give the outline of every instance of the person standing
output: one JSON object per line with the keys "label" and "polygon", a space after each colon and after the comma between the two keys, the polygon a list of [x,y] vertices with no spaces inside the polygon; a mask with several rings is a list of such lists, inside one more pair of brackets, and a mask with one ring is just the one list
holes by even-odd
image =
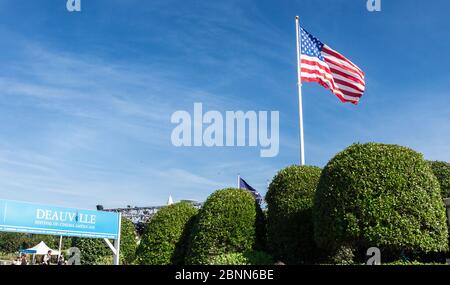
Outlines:
{"label": "person standing", "polygon": [[61,254],[58,261],[58,265],[65,265],[65,262],[63,254]]}
{"label": "person standing", "polygon": [[43,261],[43,265],[51,265],[51,255],[52,251],[50,249],[47,254],[44,257]]}
{"label": "person standing", "polygon": [[28,261],[27,256],[26,254],[22,254],[21,259],[21,265],[28,265]]}

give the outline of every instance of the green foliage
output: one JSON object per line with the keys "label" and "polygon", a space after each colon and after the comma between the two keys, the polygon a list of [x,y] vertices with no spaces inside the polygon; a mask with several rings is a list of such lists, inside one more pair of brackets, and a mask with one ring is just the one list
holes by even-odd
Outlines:
{"label": "green foliage", "polygon": [[312,210],[314,195],[321,173],[321,168],[310,166],[290,166],[280,171],[273,179],[269,187],[268,193],[265,198],[268,206],[267,229],[268,247],[270,251],[277,259],[290,264],[296,264],[309,263],[313,261],[316,250],[313,238]]}
{"label": "green foliage", "polygon": [[166,207],[158,211],[156,215],[149,222],[146,227],[139,246],[137,250],[137,263],[144,265],[164,265],[171,264],[176,265],[183,264],[186,251],[188,237],[194,218],[198,211],[189,203],[178,203]]}
{"label": "green foliage", "polygon": [[395,261],[386,263],[382,263],[382,265],[388,265],[403,266],[407,265],[420,266],[418,265],[427,266],[446,265],[448,265],[450,264],[434,262],[426,263],[419,261],[409,261],[397,260],[399,261]]}
{"label": "green foliage", "polygon": [[128,219],[122,217],[121,226],[121,233],[120,256],[120,263],[124,265],[128,265],[132,264],[135,259],[136,253],[137,244],[136,237],[136,231],[133,223]]}
{"label": "green foliage", "polygon": [[355,144],[335,156],[323,170],[316,193],[313,215],[316,242],[321,247],[330,251],[334,252],[344,245],[360,252],[372,246],[377,246],[384,252],[398,253],[411,251],[432,252],[444,251],[448,249],[445,210],[439,191],[439,185],[429,166],[424,160],[421,154],[405,147],[390,145],[370,143],[366,144]]}
{"label": "green foliage", "polygon": [[92,265],[96,264],[99,260],[107,257],[112,255],[112,250],[108,247],[103,239],[79,238],[73,238],[73,246],[78,248],[80,250],[81,254],[80,258],[81,264],[86,265]]}
{"label": "green foliage", "polygon": [[273,262],[273,257],[268,254],[264,252],[258,251],[249,251],[242,253],[227,253],[216,256],[210,257],[209,265],[273,265],[274,261]]}
{"label": "green foliage", "polygon": [[0,252],[7,253],[16,253],[19,249],[24,248],[28,248],[29,235],[26,234],[16,233],[0,232]]}
{"label": "green foliage", "polygon": [[113,263],[113,256],[111,255],[107,256],[100,256],[95,259],[92,263],[92,265],[112,265]]}
{"label": "green foliage", "polygon": [[[43,241],[52,249],[57,250],[59,246],[59,236],[43,235],[39,235],[19,233],[14,233],[0,232],[0,252],[9,253],[16,253],[20,249],[26,249],[34,246]],[[72,242],[70,237],[64,237],[62,241],[62,248],[69,248]]]}
{"label": "green foliage", "polygon": [[229,253],[243,252],[261,247],[263,238],[263,215],[259,206],[255,201],[254,197],[246,190],[232,189],[230,188],[217,191],[210,196],[205,203],[199,213],[197,221],[194,226],[189,244],[189,248],[186,260],[186,264],[208,264],[210,258],[213,256]]}
{"label": "green foliage", "polygon": [[[26,242],[26,248],[28,248],[32,247],[36,245],[42,241],[49,247],[54,250],[58,250],[60,237],[59,236],[47,235],[36,235],[32,234],[34,235],[28,235],[28,238]],[[69,248],[71,247],[72,242],[72,238],[70,237],[63,237],[62,242],[62,249]]]}
{"label": "green foliage", "polygon": [[431,167],[433,172],[437,179],[440,185],[442,198],[450,198],[450,163],[441,161],[431,161],[427,162],[429,163]]}
{"label": "green foliage", "polygon": [[332,255],[330,256],[328,261],[332,264],[341,265],[349,265],[353,264],[354,257],[355,257],[354,253],[354,249],[350,246],[342,245],[334,251]]}

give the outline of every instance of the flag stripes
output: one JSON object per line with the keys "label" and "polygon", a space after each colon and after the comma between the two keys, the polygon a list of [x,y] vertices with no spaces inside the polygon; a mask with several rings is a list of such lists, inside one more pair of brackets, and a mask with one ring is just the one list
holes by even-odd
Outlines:
{"label": "flag stripes", "polygon": [[321,42],[302,28],[300,28],[301,38],[301,80],[305,82],[316,82],[330,90],[343,102],[350,102],[356,105],[365,91],[365,75],[363,71],[353,63],[342,55]]}

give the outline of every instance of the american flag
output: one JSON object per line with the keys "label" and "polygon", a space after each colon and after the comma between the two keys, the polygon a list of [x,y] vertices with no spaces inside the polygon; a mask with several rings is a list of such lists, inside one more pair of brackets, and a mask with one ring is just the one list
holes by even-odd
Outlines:
{"label": "american flag", "polygon": [[301,80],[305,82],[317,82],[334,93],[342,102],[350,102],[354,104],[358,103],[365,90],[364,72],[349,60],[323,43],[315,37],[302,28],[300,28],[301,40]]}

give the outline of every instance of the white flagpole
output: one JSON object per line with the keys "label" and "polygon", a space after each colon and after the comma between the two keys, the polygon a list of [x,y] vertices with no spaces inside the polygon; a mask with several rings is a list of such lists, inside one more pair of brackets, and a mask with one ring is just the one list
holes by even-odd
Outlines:
{"label": "white flagpole", "polygon": [[300,138],[300,165],[305,165],[304,144],[304,135],[303,122],[302,99],[302,95],[301,68],[301,39],[299,35],[300,29],[299,20],[299,16],[296,16],[296,27],[297,49],[297,61],[298,83],[298,89],[299,111],[299,116]]}
{"label": "white flagpole", "polygon": [[61,234],[59,241],[59,249],[58,247],[59,252],[58,255],[58,259],[57,261],[58,263],[61,255],[62,243],[62,236]]}
{"label": "white flagpole", "polygon": [[240,189],[240,174],[238,174],[237,179],[237,189]]}

